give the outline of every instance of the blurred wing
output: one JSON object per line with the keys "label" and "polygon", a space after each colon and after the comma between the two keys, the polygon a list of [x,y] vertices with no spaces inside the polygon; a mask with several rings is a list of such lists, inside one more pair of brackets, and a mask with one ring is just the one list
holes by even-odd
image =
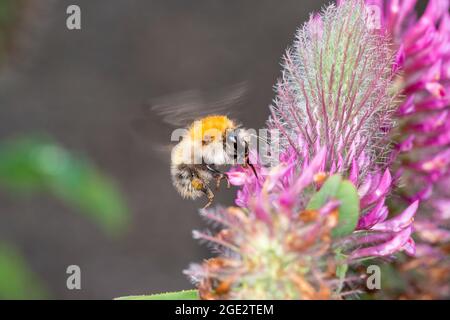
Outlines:
{"label": "blurred wing", "polygon": [[184,127],[201,117],[214,114],[222,114],[227,115],[231,112],[236,113],[236,107],[240,106],[249,87],[245,81],[228,87],[219,89],[212,92],[205,92],[198,90],[191,90],[173,94],[166,96],[150,100],[150,110],[155,114],[159,115],[164,123],[179,127]]}
{"label": "blurred wing", "polygon": [[218,114],[237,116],[237,107],[241,106],[248,89],[247,82],[241,82],[236,84],[209,92],[198,90],[191,90],[180,92],[157,98],[152,99],[142,108],[140,116],[132,118],[130,124],[135,137],[140,144],[145,144],[147,149],[149,144],[154,154],[163,159],[170,159],[170,150],[177,143],[170,141],[171,134],[174,128],[184,128],[194,121],[207,115]]}
{"label": "blurred wing", "polygon": [[167,163],[170,162],[172,148],[175,146],[172,144],[165,144],[167,145],[160,144],[156,144],[152,146],[152,148],[153,154],[160,160]]}

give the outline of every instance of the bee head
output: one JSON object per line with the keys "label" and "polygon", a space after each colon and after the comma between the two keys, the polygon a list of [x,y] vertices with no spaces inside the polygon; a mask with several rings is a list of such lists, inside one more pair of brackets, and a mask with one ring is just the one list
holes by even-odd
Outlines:
{"label": "bee head", "polygon": [[241,128],[236,128],[234,129],[230,129],[226,131],[226,135],[224,141],[224,147],[225,151],[230,159],[232,160],[233,164],[241,164],[245,163],[246,157],[248,156],[249,148],[250,137],[248,133],[245,129]]}

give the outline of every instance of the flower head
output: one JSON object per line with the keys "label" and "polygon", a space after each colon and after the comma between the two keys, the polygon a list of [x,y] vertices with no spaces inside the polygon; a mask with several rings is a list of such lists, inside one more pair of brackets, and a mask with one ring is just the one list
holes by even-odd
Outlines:
{"label": "flower head", "polygon": [[401,60],[393,49],[388,35],[382,30],[374,29],[366,14],[367,9],[362,0],[344,2],[337,6],[331,5],[320,14],[315,15],[299,30],[293,47],[286,52],[282,76],[276,87],[276,95],[268,122],[269,128],[281,132],[281,153],[270,168],[260,165],[257,154],[251,154],[255,172],[245,167],[233,167],[229,173],[230,183],[240,187],[236,201],[237,207],[204,211],[202,215],[223,226],[219,233],[195,232],[194,236],[214,244],[222,255],[198,265],[193,265],[187,272],[198,285],[202,298],[257,298],[264,299],[293,298],[311,299],[318,298],[340,298],[352,292],[346,285],[350,280],[345,276],[347,267],[366,257],[386,257],[402,251],[415,255],[415,243],[411,237],[418,201],[411,202],[408,207],[396,215],[390,214],[386,201],[399,177],[399,173],[392,175],[391,165],[399,152],[410,149],[412,141],[408,140],[393,148],[390,139],[399,98],[396,80]]}
{"label": "flower head", "polygon": [[[450,104],[450,16],[448,12],[450,0],[429,0],[423,14],[418,16],[415,9],[417,1],[413,0],[398,1],[394,0],[366,0],[366,4],[375,5],[380,9],[382,31],[392,38],[394,50],[398,50],[397,63],[401,75],[396,79],[396,90],[401,90],[404,100],[397,112],[401,125],[398,134],[397,150],[401,151],[399,172],[402,172],[403,186],[401,195],[407,202],[412,203],[417,200],[421,200],[421,210],[416,219],[414,226],[419,244],[415,259],[398,266],[401,271],[398,276],[406,275],[406,271],[411,270],[422,275],[417,277],[404,276],[407,282],[420,282],[414,286],[425,289],[407,297],[450,297],[449,285],[442,287],[436,280],[433,287],[426,282],[434,278],[438,272],[441,285],[450,281],[449,255],[447,247],[450,240],[450,218],[447,213],[450,196],[448,190],[450,171],[450,137],[449,133],[450,123],[450,115],[448,111]],[[428,280],[420,283],[421,277]]]}

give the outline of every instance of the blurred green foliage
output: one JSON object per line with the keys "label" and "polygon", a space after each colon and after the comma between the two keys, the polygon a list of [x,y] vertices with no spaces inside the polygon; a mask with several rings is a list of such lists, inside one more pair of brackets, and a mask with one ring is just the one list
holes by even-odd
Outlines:
{"label": "blurred green foliage", "polygon": [[0,243],[0,299],[37,299],[46,298],[48,295],[42,283],[28,267],[26,262],[22,256],[12,247]]}
{"label": "blurred green foliage", "polygon": [[78,209],[101,226],[108,233],[120,232],[126,224],[128,219],[128,210],[121,195],[110,179],[100,173],[86,161],[70,153],[60,146],[48,139],[32,138],[23,138],[9,141],[0,144],[0,185],[5,188],[15,193],[49,192]]}
{"label": "blurred green foliage", "polygon": [[[0,143],[0,185],[3,189],[18,195],[42,193],[50,193],[64,202],[72,206],[92,220],[109,235],[115,235],[125,229],[129,218],[127,206],[121,194],[110,179],[102,174],[86,160],[71,153],[50,139],[26,137]],[[0,243],[0,299],[24,299],[47,298],[48,294],[39,280],[28,267],[26,261],[16,249],[12,246]],[[0,66],[5,59],[7,52],[11,46],[15,28],[18,23],[22,7],[27,4],[25,0],[0,0]]]}
{"label": "blurred green foliage", "polygon": [[[49,192],[68,204],[75,207],[99,225],[108,235],[114,235],[123,230],[128,221],[128,210],[120,193],[110,179],[98,172],[96,168],[83,159],[72,154],[59,145],[49,139],[27,137],[11,140],[0,143],[0,186],[14,194],[31,194]],[[48,296],[42,286],[19,253],[11,247],[0,243],[0,298],[17,299],[44,298]]]}

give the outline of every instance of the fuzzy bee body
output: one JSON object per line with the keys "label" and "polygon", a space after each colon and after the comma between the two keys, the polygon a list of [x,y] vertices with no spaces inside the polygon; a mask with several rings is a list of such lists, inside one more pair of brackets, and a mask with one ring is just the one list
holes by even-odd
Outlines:
{"label": "fuzzy bee body", "polygon": [[[132,124],[139,136],[145,137],[145,141],[149,138],[155,151],[165,155],[170,151],[170,172],[173,185],[183,198],[194,199],[206,195],[208,199],[207,206],[211,204],[214,195],[208,183],[215,181],[218,188],[222,179],[228,180],[227,175],[216,168],[219,166],[237,164],[248,165],[256,172],[253,167],[248,161],[248,151],[250,139],[250,130],[241,129],[238,124],[223,114],[237,114],[232,110],[240,106],[247,91],[248,83],[242,82],[230,86],[213,89],[207,92],[195,89],[171,94],[149,100],[150,108],[144,106],[142,116],[133,120]],[[162,145],[156,140],[153,129],[148,125],[154,121],[155,114],[164,123],[175,130],[184,127],[186,130],[176,132],[177,136],[182,138],[174,145]]]}
{"label": "fuzzy bee body", "polygon": [[[181,165],[172,165],[171,169],[172,181],[175,187],[181,195],[185,198],[195,199],[201,197],[206,193],[203,190],[203,183],[208,183],[213,179],[212,175],[203,166],[199,165],[196,166],[192,165],[179,164]],[[194,183],[195,179],[198,179],[198,184]]]}
{"label": "fuzzy bee body", "polygon": [[206,195],[208,199],[207,206],[211,204],[214,196],[209,184],[214,178],[218,187],[222,179],[228,179],[225,174],[215,168],[218,166],[235,163],[238,143],[248,144],[248,137],[244,130],[240,130],[236,134],[237,125],[226,116],[218,115],[214,116],[208,116],[195,121],[188,129],[187,132],[179,143],[173,147],[171,155],[171,173],[173,185],[184,198],[194,199]]}

